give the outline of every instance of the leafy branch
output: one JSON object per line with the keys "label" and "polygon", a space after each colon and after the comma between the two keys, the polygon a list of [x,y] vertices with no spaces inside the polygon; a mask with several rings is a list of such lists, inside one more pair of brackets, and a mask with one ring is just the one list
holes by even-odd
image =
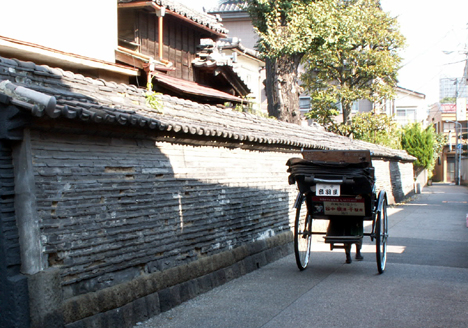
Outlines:
{"label": "leafy branch", "polygon": [[163,107],[162,94],[157,92],[153,91],[153,87],[152,83],[149,82],[147,85],[147,90],[145,94],[146,101],[148,105],[152,108],[156,110],[157,113],[163,113]]}

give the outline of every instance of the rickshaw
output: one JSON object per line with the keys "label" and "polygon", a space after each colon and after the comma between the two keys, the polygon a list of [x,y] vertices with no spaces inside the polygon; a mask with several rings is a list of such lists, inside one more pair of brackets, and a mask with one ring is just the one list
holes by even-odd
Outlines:
{"label": "rickshaw", "polygon": [[[376,193],[374,168],[371,161],[371,152],[367,150],[310,150],[302,152],[303,158],[292,158],[288,160],[289,184],[297,184],[298,192],[294,206],[296,210],[294,229],[294,249],[296,261],[299,271],[307,268],[310,257],[311,244],[313,235],[323,235],[325,243],[330,244],[330,250],[341,248],[345,250],[347,264],[352,262],[351,253],[352,244],[356,246],[356,259],[361,261],[362,257],[360,252],[364,235],[370,237],[372,243],[375,239],[377,268],[380,275],[384,272],[386,266],[388,230],[387,203],[386,191],[382,190]],[[313,224],[314,220],[328,220],[328,228],[324,231],[313,231]],[[365,221],[371,222],[371,228],[365,228]]]}

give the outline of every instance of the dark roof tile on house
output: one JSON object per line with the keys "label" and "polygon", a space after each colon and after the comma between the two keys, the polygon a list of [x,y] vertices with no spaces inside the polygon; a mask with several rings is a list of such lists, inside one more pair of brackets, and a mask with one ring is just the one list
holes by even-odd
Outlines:
{"label": "dark roof tile on house", "polygon": [[[200,24],[209,28],[219,33],[226,34],[228,33],[228,31],[216,17],[212,15],[204,13],[194,9],[188,7],[176,1],[170,0],[152,0],[147,2],[152,2],[157,5],[189,19],[194,22]],[[145,2],[141,0],[118,0],[119,3],[130,3]]]}
{"label": "dark roof tile on house", "polygon": [[247,6],[247,1],[241,0],[229,0],[231,1],[226,1],[221,4],[217,7],[210,9],[210,12],[218,13],[221,12],[245,11],[244,7]]}
{"label": "dark roof tile on house", "polygon": [[414,158],[405,152],[339,136],[325,131],[320,127],[304,127],[271,119],[263,118],[248,114],[219,108],[165,95],[161,99],[164,106],[163,114],[147,105],[144,90],[134,86],[101,80],[88,78],[81,75],[28,62],[23,62],[0,57],[0,95],[5,94],[10,97],[13,104],[29,112],[36,117],[64,118],[86,122],[90,124],[114,124],[145,129],[180,133],[181,137],[193,135],[223,138],[227,142],[235,142],[250,143],[255,145],[291,149],[303,148],[308,149],[369,149],[375,156],[397,158],[413,162]]}
{"label": "dark roof tile on house", "polygon": [[[232,45],[226,41],[218,41],[216,42],[208,42],[204,43],[201,51],[197,52],[197,58],[192,61],[192,66],[196,69],[208,71],[216,70],[217,74],[221,73],[225,80],[236,90],[237,94],[244,97],[251,93],[249,87],[242,77],[242,65],[238,64],[236,59],[235,61],[232,56],[228,56],[220,50],[228,47],[224,45]],[[239,52],[246,54],[248,54],[241,49],[236,47]],[[249,56],[253,57],[250,53]],[[258,60],[261,59],[254,57]],[[228,49],[234,49],[233,47]]]}
{"label": "dark roof tile on house", "polygon": [[176,78],[165,74],[156,74],[153,78],[158,82],[164,85],[169,89],[173,90],[177,90],[183,93],[191,95],[201,96],[205,96],[210,98],[214,98],[221,99],[227,101],[238,102],[242,102],[242,98],[238,97],[222,91],[212,88],[201,85],[195,82],[185,80]]}
{"label": "dark roof tile on house", "polygon": [[256,50],[245,47],[244,45],[239,42],[241,41],[229,43],[225,42],[224,44],[222,40],[218,43],[220,43],[220,48],[224,50],[225,49],[236,50],[245,54],[258,60],[264,61],[264,59],[260,52],[256,51]]}

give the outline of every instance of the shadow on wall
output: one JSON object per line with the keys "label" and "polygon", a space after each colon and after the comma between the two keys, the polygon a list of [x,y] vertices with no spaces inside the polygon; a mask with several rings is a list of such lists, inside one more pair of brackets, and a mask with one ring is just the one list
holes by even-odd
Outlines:
{"label": "shadow on wall", "polygon": [[[253,164],[240,166],[240,162],[218,158],[217,149],[212,149],[213,157],[207,157],[206,149],[191,149],[199,155],[184,155],[184,149],[172,148],[171,160],[150,140],[125,139],[59,135],[47,132],[31,132],[31,141],[36,183],[35,187],[42,234],[42,245],[48,256],[48,267],[60,267],[64,299],[114,286],[141,276],[179,266],[288,231],[290,204],[288,191],[272,190],[265,167]],[[247,185],[264,185],[265,189],[248,187]],[[172,162],[178,166],[174,173]]]}
{"label": "shadow on wall", "polygon": [[14,177],[11,153],[11,141],[0,140],[0,248],[0,327],[9,327],[14,328],[29,327],[28,292],[28,284],[27,277],[20,272],[21,267],[20,248],[18,237],[18,230],[16,225],[14,203],[15,196],[14,187]]}
{"label": "shadow on wall", "polygon": [[403,180],[398,162],[391,161],[389,162],[390,180],[393,194],[394,200],[397,203],[402,201],[406,197],[405,192],[402,185],[403,181]]}
{"label": "shadow on wall", "polygon": [[[25,169],[33,182],[23,181],[24,187],[31,187],[28,206],[39,217],[32,228],[24,223],[31,217],[17,214],[16,221],[21,223],[20,236],[27,236],[30,228],[40,235],[40,241],[14,235],[16,246],[25,252],[31,244],[41,244],[34,250],[43,256],[42,271],[28,276],[30,299],[23,293],[23,303],[32,302],[31,319],[37,323],[62,310],[62,302],[75,298],[84,297],[68,307],[70,313],[64,315],[64,322],[68,323],[131,304],[135,299],[143,299],[146,291],[169,287],[175,277],[168,274],[158,276],[159,281],[142,281],[149,284],[137,292],[132,283],[135,279],[184,267],[204,259],[209,259],[199,271],[204,274],[258,251],[244,246],[259,247],[259,241],[270,248],[269,238],[289,231],[289,220],[292,201],[288,190],[285,160],[281,159],[281,175],[270,174],[267,162],[259,162],[257,157],[249,161],[248,157],[224,162],[220,154],[207,155],[196,149],[205,160],[194,160],[179,149],[166,157],[150,138],[135,139],[144,134],[144,130],[98,124],[103,118],[99,102],[91,97],[75,93],[65,84],[56,82],[64,77],[50,69],[23,70],[23,62],[0,58],[0,81],[8,80],[53,95],[60,106],[35,106],[24,102],[13,106],[24,106],[26,112],[33,112],[28,143],[22,142],[21,152],[30,152],[31,165],[16,165],[14,174],[18,178]],[[41,291],[55,289],[44,285],[44,281],[60,281],[61,289],[52,307]],[[96,299],[97,292],[114,288],[110,303]],[[108,117],[126,120],[128,113],[115,109]],[[8,240],[0,245],[2,253],[10,250],[12,241]],[[127,139],[122,138],[122,133],[133,134]],[[13,286],[9,290],[14,295],[18,290]],[[23,125],[11,125],[16,129],[24,129]],[[10,270],[7,278],[17,278]],[[195,273],[183,272],[188,276],[195,278]],[[277,191],[271,186],[282,186]]]}

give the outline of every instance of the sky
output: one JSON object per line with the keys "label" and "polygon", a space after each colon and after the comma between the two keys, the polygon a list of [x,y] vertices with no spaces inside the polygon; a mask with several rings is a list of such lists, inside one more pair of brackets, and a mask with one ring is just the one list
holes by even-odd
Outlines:
{"label": "sky", "polygon": [[[468,50],[468,0],[435,0],[431,1],[423,0],[381,0],[383,10],[387,12],[393,17],[397,17],[400,25],[400,31],[405,36],[407,45],[400,55],[403,57],[402,67],[399,72],[399,87],[412,90],[426,95],[427,104],[431,104],[439,100],[439,79],[445,77],[449,78],[462,77]],[[178,0],[194,9],[211,8],[218,4],[220,0]]]}
{"label": "sky", "polygon": [[387,12],[393,17],[397,17],[400,25],[400,31],[406,38],[407,47],[400,53],[403,58],[402,67],[399,72],[399,86],[408,89],[425,94],[428,104],[437,102],[439,98],[439,78],[449,78],[462,77],[468,50],[468,0],[448,0],[438,1],[416,0],[381,0],[383,10]]}

